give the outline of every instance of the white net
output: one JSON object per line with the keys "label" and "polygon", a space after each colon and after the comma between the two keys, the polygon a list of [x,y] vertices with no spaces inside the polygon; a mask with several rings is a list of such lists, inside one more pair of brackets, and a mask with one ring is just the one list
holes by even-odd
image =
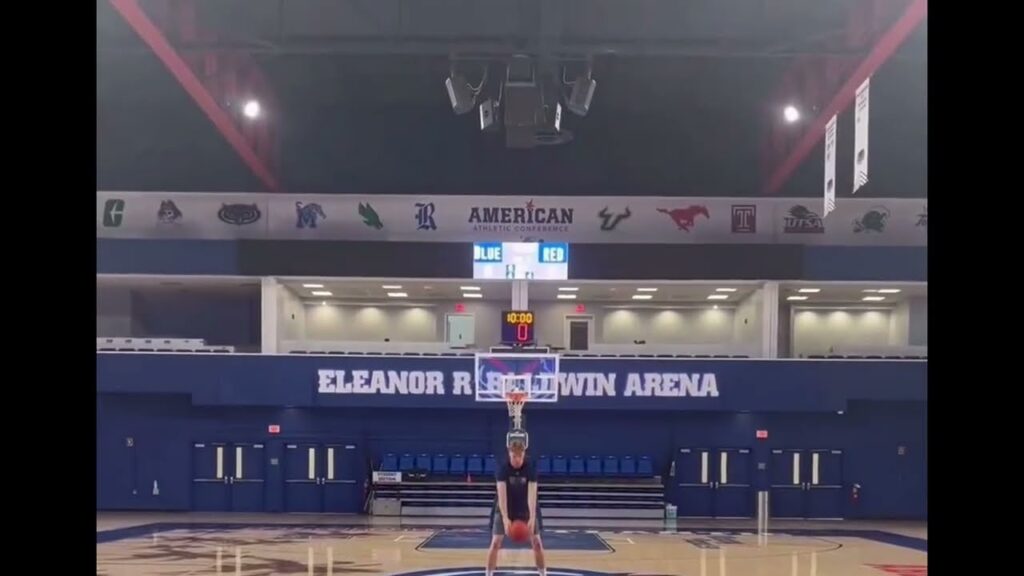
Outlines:
{"label": "white net", "polygon": [[524,429],[523,422],[523,409],[529,398],[531,376],[527,375],[509,375],[503,377],[503,391],[508,408],[511,425],[512,430],[520,430]]}

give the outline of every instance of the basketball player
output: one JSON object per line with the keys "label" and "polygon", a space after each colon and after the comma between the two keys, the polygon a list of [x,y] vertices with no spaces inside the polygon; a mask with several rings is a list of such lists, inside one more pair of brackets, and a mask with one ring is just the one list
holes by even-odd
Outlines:
{"label": "basketball player", "polygon": [[508,460],[496,469],[497,492],[495,509],[492,513],[492,537],[487,560],[486,576],[493,576],[504,535],[508,534],[513,521],[520,520],[527,523],[536,565],[539,576],[546,576],[546,566],[543,546],[540,535],[542,521],[537,500],[538,486],[538,477],[535,464],[526,458],[526,439],[513,436],[508,443]]}

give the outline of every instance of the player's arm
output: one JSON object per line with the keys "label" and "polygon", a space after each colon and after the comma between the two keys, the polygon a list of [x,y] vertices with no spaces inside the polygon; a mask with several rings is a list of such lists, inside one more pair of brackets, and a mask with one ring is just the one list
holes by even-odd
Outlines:
{"label": "player's arm", "polygon": [[509,519],[507,499],[507,484],[503,479],[496,482],[498,506],[503,521],[507,523]]}
{"label": "player's arm", "polygon": [[507,499],[507,488],[508,472],[505,466],[499,466],[495,473],[497,496],[499,511],[505,524],[509,522],[509,515]]}
{"label": "player's arm", "polygon": [[531,521],[537,517],[537,508],[538,486],[537,482],[535,480],[528,483],[528,501],[530,517]]}
{"label": "player's arm", "polygon": [[530,518],[529,524],[532,532],[533,526],[536,522],[537,518],[538,486],[538,473],[535,465],[531,461],[527,476],[528,484],[528,503]]}

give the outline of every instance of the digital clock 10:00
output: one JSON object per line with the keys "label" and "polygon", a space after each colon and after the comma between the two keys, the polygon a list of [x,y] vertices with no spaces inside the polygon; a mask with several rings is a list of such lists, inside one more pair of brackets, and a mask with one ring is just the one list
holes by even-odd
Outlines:
{"label": "digital clock 10:00", "polygon": [[513,311],[502,311],[501,340],[503,344],[520,345],[527,345],[534,343],[534,313],[531,311]]}
{"label": "digital clock 10:00", "polygon": [[505,313],[505,322],[512,325],[519,324],[533,324],[534,320],[534,316],[532,312],[526,311],[510,311]]}

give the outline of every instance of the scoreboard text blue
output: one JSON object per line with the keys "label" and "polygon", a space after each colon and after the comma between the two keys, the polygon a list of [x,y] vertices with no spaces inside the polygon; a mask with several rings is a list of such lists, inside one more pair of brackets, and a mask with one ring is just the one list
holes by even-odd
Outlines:
{"label": "scoreboard text blue", "polygon": [[539,260],[541,263],[564,264],[568,262],[569,252],[569,248],[567,243],[541,243],[539,246]]}
{"label": "scoreboard text blue", "polygon": [[502,262],[502,243],[475,243],[473,248],[474,254],[473,256],[474,262]]}

